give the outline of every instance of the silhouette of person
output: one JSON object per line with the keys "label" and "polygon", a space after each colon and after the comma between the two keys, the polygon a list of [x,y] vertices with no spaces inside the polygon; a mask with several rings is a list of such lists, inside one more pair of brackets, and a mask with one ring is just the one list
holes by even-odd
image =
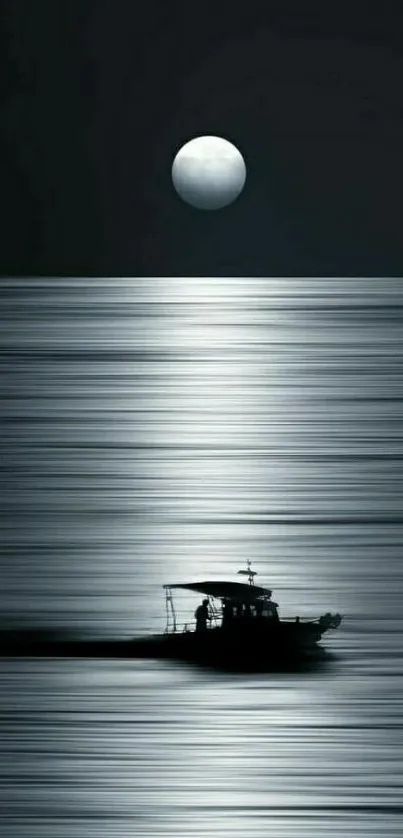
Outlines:
{"label": "silhouette of person", "polygon": [[243,615],[243,604],[239,602],[237,603],[236,604],[236,619],[242,619]]}
{"label": "silhouette of person", "polygon": [[259,621],[262,617],[263,611],[263,604],[262,600],[257,600],[256,603],[256,616]]}
{"label": "silhouette of person", "polygon": [[208,599],[204,599],[201,605],[199,605],[195,612],[196,624],[196,632],[207,631],[207,621],[209,618]]}
{"label": "silhouette of person", "polygon": [[249,603],[245,603],[244,605],[243,614],[243,619],[247,621],[249,621],[251,619],[252,615],[251,608]]}
{"label": "silhouette of person", "polygon": [[223,612],[222,627],[226,627],[230,624],[233,619],[234,615],[232,602],[229,600],[223,600]]}

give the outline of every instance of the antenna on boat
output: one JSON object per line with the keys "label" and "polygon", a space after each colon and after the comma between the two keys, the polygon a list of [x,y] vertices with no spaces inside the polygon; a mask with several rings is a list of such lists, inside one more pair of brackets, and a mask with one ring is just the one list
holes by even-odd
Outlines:
{"label": "antenna on boat", "polygon": [[247,575],[248,577],[249,584],[252,585],[254,584],[254,576],[257,575],[257,572],[252,570],[251,567],[251,562],[248,558],[247,563],[247,569],[242,569],[238,571],[238,574]]}

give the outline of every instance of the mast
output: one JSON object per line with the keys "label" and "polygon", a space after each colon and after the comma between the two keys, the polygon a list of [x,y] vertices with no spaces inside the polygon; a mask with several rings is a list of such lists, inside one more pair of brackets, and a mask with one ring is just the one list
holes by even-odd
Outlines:
{"label": "mast", "polygon": [[238,574],[247,575],[248,577],[249,585],[253,586],[254,584],[254,576],[256,576],[257,572],[252,570],[251,567],[251,562],[249,558],[247,561],[247,569],[242,569],[238,571]]}

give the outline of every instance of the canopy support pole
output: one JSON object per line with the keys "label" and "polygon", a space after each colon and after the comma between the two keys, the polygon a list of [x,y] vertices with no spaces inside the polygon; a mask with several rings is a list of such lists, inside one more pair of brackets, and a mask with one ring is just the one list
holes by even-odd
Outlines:
{"label": "canopy support pole", "polygon": [[208,597],[209,601],[209,606],[212,617],[212,621],[217,627],[218,623],[218,615],[219,617],[218,611],[215,605],[214,600],[211,596]]}
{"label": "canopy support pole", "polygon": [[166,611],[167,619],[165,633],[169,633],[172,625],[172,633],[176,633],[177,626],[176,621],[176,615],[171,589],[167,586],[165,586],[166,596]]}

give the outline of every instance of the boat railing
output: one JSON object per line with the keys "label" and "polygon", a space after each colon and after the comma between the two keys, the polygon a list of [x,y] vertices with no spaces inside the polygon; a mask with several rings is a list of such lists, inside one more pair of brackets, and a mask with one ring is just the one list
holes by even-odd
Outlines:
{"label": "boat railing", "polygon": [[[196,618],[183,622],[181,631],[177,626],[183,621],[179,619],[181,614],[189,614],[182,609],[178,610],[175,606],[171,588],[168,586],[164,586],[165,590],[166,612],[166,625],[164,633],[167,634],[190,631],[196,630]],[[222,605],[218,606],[213,597],[208,596],[206,597],[209,601],[209,609],[210,617],[208,621],[208,629],[221,625],[223,614]]]}

